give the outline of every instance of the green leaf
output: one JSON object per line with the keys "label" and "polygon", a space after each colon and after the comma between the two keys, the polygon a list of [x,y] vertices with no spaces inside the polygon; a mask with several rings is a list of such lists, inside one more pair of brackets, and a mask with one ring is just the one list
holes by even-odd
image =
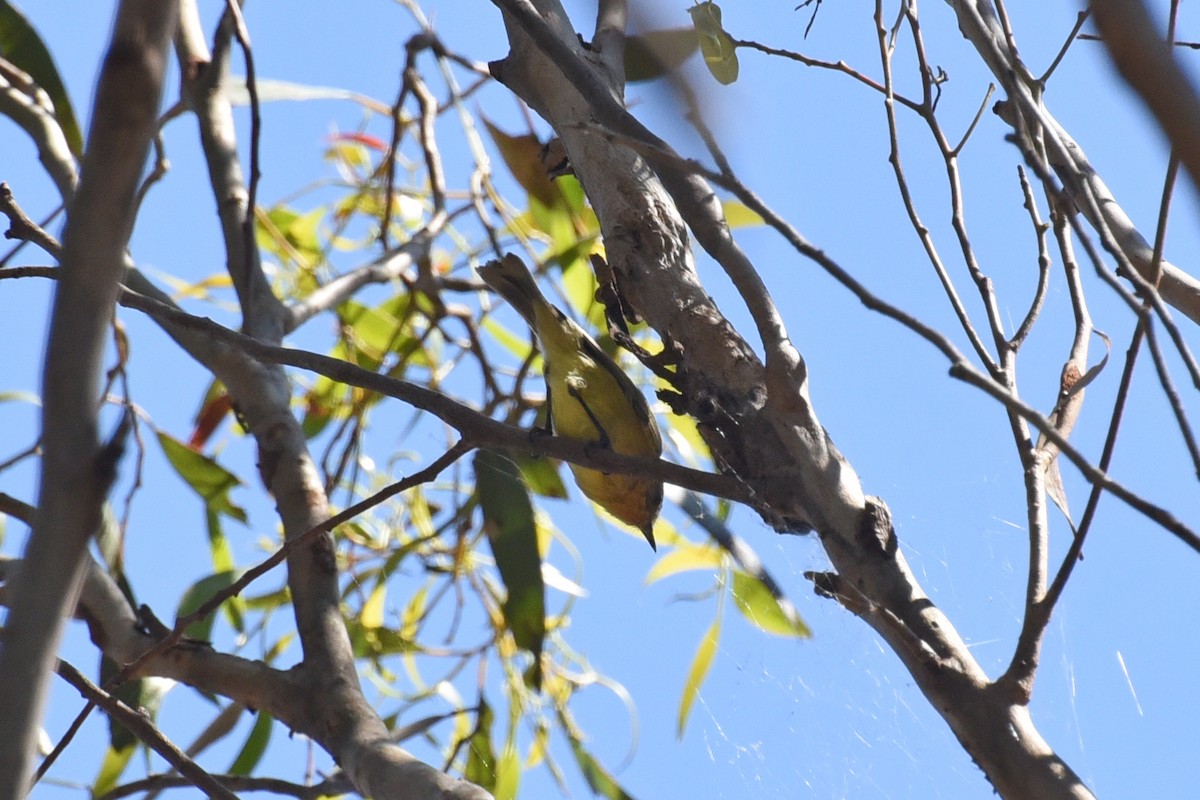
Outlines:
{"label": "green leaf", "polygon": [[195,490],[209,508],[243,522],[247,519],[245,511],[229,500],[229,491],[242,483],[237,476],[220,466],[215,460],[193,450],[167,434],[159,431],[157,437],[167,459],[183,480]]}
{"label": "green leaf", "polygon": [[[323,250],[319,230],[320,224],[326,214],[326,208],[318,207],[307,213],[302,213],[286,206],[276,206],[265,212],[265,219],[261,217],[256,218],[256,238],[260,247],[277,258],[281,263],[297,265],[301,269],[309,272],[323,261]],[[303,297],[315,287],[315,282],[298,287]]]}
{"label": "green leaf", "polygon": [[[545,593],[535,520],[528,490],[522,481],[518,466],[506,455],[490,450],[479,450],[474,459],[476,489],[483,515],[483,526],[507,592],[503,605],[505,619],[517,645],[533,654],[535,665],[540,664],[540,656],[545,635]],[[533,678],[535,687],[540,686],[540,670],[535,666]]]}
{"label": "green leaf", "polygon": [[116,787],[120,778],[136,750],[136,746],[130,745],[122,748],[116,748],[111,746],[107,748],[98,774],[91,788],[92,797],[100,797],[107,794]]}
{"label": "green leaf", "polygon": [[47,94],[54,106],[54,114],[72,153],[78,158],[83,154],[83,138],[68,95],[51,55],[36,31],[24,16],[5,0],[0,0],[0,55],[27,74]]}
{"label": "green leaf", "polygon": [[733,576],[732,587],[732,597],[739,611],[755,626],[766,632],[781,636],[806,638],[811,636],[811,631],[799,616],[794,606],[785,598],[776,598],[758,578],[741,571],[736,571]]}
{"label": "green leaf", "polygon": [[273,717],[265,712],[259,711],[254,725],[249,735],[228,771],[229,774],[242,776],[251,775],[263,757],[270,739],[273,727]]}
{"label": "green leaf", "polygon": [[[493,315],[486,318],[483,322],[483,326],[501,346],[522,361],[529,356],[532,350],[532,340],[528,337],[523,337],[499,323]],[[535,360],[532,366],[537,370],[541,370],[541,359],[539,355]]]}
{"label": "green leaf", "polygon": [[263,662],[270,664],[274,662],[280,655],[287,650],[296,634],[283,634],[270,648],[268,648],[262,657]]}
{"label": "green leaf", "polygon": [[[157,678],[138,678],[123,682],[112,692],[113,697],[121,701],[131,708],[144,710],[150,720],[155,719],[167,691],[175,683],[167,679]],[[113,718],[109,717],[110,746],[116,751],[123,751],[134,748],[139,742],[135,735]],[[120,665],[103,655],[100,660],[100,683],[105,684],[120,671]]]}
{"label": "green leaf", "polygon": [[536,457],[521,453],[510,454],[519,467],[522,478],[531,491],[541,496],[559,499],[564,499],[569,496],[558,468],[558,462],[548,458]]}
{"label": "green leaf", "polygon": [[[597,331],[607,331],[607,322],[605,318],[603,305],[596,300],[598,284],[589,259],[580,257],[571,262],[563,261],[564,268],[562,273],[561,288],[578,317],[586,319],[589,325]],[[603,348],[604,341],[598,341]]]}
{"label": "green leaf", "polygon": [[375,369],[387,354],[403,348],[409,338],[405,322],[411,315],[409,297],[405,294],[398,294],[378,306],[368,307],[352,300],[345,301],[338,309],[338,315],[355,346],[370,358],[372,363],[360,363],[364,368]]}
{"label": "green leaf", "polygon": [[677,734],[681,739],[685,729],[692,705],[709,670],[718,644],[720,633],[720,618],[714,621],[705,634],[695,654],[684,688],[680,704],[677,728]]}
{"label": "green leaf", "polygon": [[208,537],[211,559],[214,572],[224,572],[235,568],[233,552],[223,528],[220,515],[213,507],[209,505],[206,509],[206,530]]}
{"label": "green leaf", "polygon": [[[345,384],[334,381],[324,376],[319,376],[314,386],[306,394],[304,400],[305,413],[302,423],[303,434],[308,438],[316,437],[334,418],[344,418],[348,412],[350,405],[349,397],[351,389]],[[339,342],[330,353],[331,357],[345,359],[346,355],[343,344]]]}
{"label": "green leaf", "polygon": [[401,616],[400,634],[412,641],[416,641],[420,625],[425,615],[428,592],[428,586],[424,586],[412,595]]}
{"label": "green leaf", "polygon": [[[177,611],[177,617],[182,617],[192,613],[209,600],[218,592],[227,588],[241,576],[243,570],[231,570],[210,575],[192,584],[183,595]],[[210,639],[214,616],[210,614],[205,618],[189,625],[185,632],[185,636],[205,642]],[[240,611],[244,609],[244,602],[236,596],[226,600],[222,607],[236,606]]]}
{"label": "green leaf", "polygon": [[[375,113],[390,116],[391,112],[390,108],[368,96],[344,88],[304,84],[258,77],[255,81],[256,96],[260,103],[287,101],[337,100],[354,102]],[[221,89],[224,96],[231,104],[246,106],[250,104],[250,98],[244,75],[231,75],[227,80],[223,81]]]}
{"label": "green leaf", "polygon": [[124,535],[111,503],[105,502],[101,508],[101,518],[95,536],[96,544],[105,565],[112,574],[123,574],[124,542]]}
{"label": "green leaf", "polygon": [[550,246],[545,253],[544,260],[549,263],[558,263],[566,274],[579,265],[586,270],[586,256],[591,247],[591,237],[576,224],[576,215],[564,204],[544,206],[536,197],[530,196],[530,216],[538,230],[550,239]]}
{"label": "green leaf", "polygon": [[739,67],[734,40],[723,28],[720,9],[715,2],[707,0],[687,9],[691,16],[702,54],[706,65],[717,80],[724,85],[732,84],[738,77]]}
{"label": "green leaf", "polygon": [[626,81],[631,83],[656,79],[674,70],[696,51],[699,43],[694,29],[680,28],[647,32],[627,38],[624,59]]}
{"label": "green leaf", "polygon": [[476,727],[467,744],[468,752],[464,775],[465,779],[490,791],[495,790],[497,765],[491,738],[491,730],[494,719],[494,713],[485,699],[481,695]]}
{"label": "green leaf", "polygon": [[346,625],[355,658],[380,657],[390,655],[398,655],[409,656],[420,651],[420,647],[415,642],[398,631],[387,628],[367,628],[355,619],[348,619]]}
{"label": "green leaf", "polygon": [[518,792],[521,774],[521,765],[519,755],[514,743],[510,741],[505,747],[497,766],[496,783],[493,792],[495,800],[515,800]]}
{"label": "green leaf", "polygon": [[578,765],[589,786],[594,793],[610,800],[633,800],[632,796],[627,793],[615,780],[612,776],[587,750],[580,739],[574,736],[569,736],[573,754]]}
{"label": "green leaf", "polygon": [[702,468],[707,466],[712,460],[711,451],[701,435],[695,420],[690,415],[667,415],[667,420],[670,427],[668,434],[683,459],[693,467]]}

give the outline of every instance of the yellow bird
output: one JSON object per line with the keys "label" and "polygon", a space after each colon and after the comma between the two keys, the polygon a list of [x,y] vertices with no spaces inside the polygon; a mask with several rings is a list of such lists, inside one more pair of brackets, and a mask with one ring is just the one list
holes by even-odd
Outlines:
{"label": "yellow bird", "polygon": [[[551,424],[555,434],[587,442],[596,442],[620,454],[658,458],[662,451],[661,436],[644,396],[631,380],[583,329],[545,299],[521,259],[511,253],[480,268],[479,276],[527,320],[541,342]],[[653,549],[657,549],[652,529],[663,499],[662,482],[649,478],[610,473],[570,464],[576,483],[586,496],[618,519],[641,530]]]}

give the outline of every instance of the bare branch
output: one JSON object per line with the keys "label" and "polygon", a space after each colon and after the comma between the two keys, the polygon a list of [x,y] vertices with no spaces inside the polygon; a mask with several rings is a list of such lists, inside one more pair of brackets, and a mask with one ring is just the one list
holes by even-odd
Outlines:
{"label": "bare branch", "polygon": [[242,250],[245,260],[243,268],[247,281],[246,289],[249,293],[256,288],[250,277],[258,267],[254,226],[254,217],[256,206],[257,190],[261,176],[260,161],[261,117],[254,58],[249,33],[242,15],[239,0],[227,0],[223,25],[231,21],[233,33],[242,49],[246,72],[246,86],[248,91],[251,116],[250,145],[250,178],[247,196],[247,209],[242,222]]}
{"label": "bare branch", "polygon": [[604,470],[657,477],[684,488],[741,502],[751,502],[752,495],[737,481],[727,476],[711,474],[656,459],[628,456],[600,448],[590,447],[587,443],[556,436],[531,436],[529,431],[498,422],[437,392],[416,384],[368,371],[348,362],[305,351],[269,345],[223,327],[205,318],[195,317],[128,290],[122,297],[122,304],[142,311],[158,320],[201,333],[267,364],[287,365],[309,370],[341,382],[395,398],[435,415],[456,429],[475,446],[496,446],[529,451]]}
{"label": "bare branch", "polygon": [[[786,329],[765,285],[751,263],[732,238],[720,207],[712,190],[699,174],[665,170],[659,176],[699,243],[725,270],[746,304],[763,343],[769,378],[791,386],[797,392],[804,379],[804,368],[798,353],[788,338]],[[632,116],[614,96],[612,87],[606,85],[542,18],[529,0],[493,0],[522,30],[588,100],[602,125],[612,131],[648,145],[651,149],[673,155],[671,148]],[[507,84],[504,62],[491,64],[494,77]],[[572,163],[586,164],[586,159],[578,159],[571,151],[570,136],[564,136]],[[565,24],[565,17],[556,13],[550,17]],[[613,267],[619,271],[625,267],[613,259]],[[698,304],[708,305],[711,301],[697,299]],[[615,235],[605,237],[611,242]]]}
{"label": "bare branch", "polygon": [[35,244],[57,261],[61,261],[62,255],[61,244],[50,234],[28,217],[17,203],[7,183],[0,183],[0,212],[9,219],[9,227],[4,238],[24,240]]}
{"label": "bare branch", "polygon": [[[807,66],[843,73],[881,94],[887,94],[888,90],[883,85],[850,66],[843,61],[832,62],[815,59],[793,51],[768,46],[754,41],[742,40],[734,40],[737,47],[760,51],[768,55],[780,57],[795,61]],[[907,97],[893,92],[891,96],[898,102],[914,111],[920,111],[922,104]]]}
{"label": "bare branch", "polygon": [[1047,293],[1051,266],[1046,237],[1048,225],[1042,221],[1038,212],[1037,202],[1025,171],[1023,167],[1018,166],[1018,174],[1024,197],[1024,205],[1029,214],[1037,242],[1038,256],[1038,283],[1029,310],[1022,321],[1017,327],[1009,341],[1009,346],[1014,350],[1019,350],[1030,332],[1034,323],[1039,315]]}
{"label": "bare branch", "polygon": [[[957,15],[960,31],[974,46],[1008,96],[1007,101],[1017,109],[1016,115],[1003,109],[1001,115],[1019,134],[1028,126],[1036,126],[1038,137],[1045,139],[1045,153],[1031,152],[1022,144],[1027,157],[1043,164],[1043,172],[1058,172],[1063,185],[1093,226],[1111,229],[1118,250],[1140,272],[1145,274],[1152,260],[1152,248],[1138,231],[1088,160],[1082,149],[1052,116],[1042,100],[1040,88],[1034,78],[1006,44],[1007,39],[989,3],[970,0],[947,0]],[[1200,323],[1200,281],[1172,264],[1164,262],[1162,280],[1158,288],[1164,300],[1194,321]]]}
{"label": "bare branch", "polygon": [[253,211],[237,152],[237,140],[230,101],[221,88],[230,57],[229,38],[234,35],[235,21],[227,13],[218,27],[217,44],[211,57],[204,41],[194,0],[185,0],[175,41],[177,57],[183,77],[183,96],[195,114],[225,245],[226,265],[238,294],[248,332],[275,341],[281,340],[285,310],[262,273],[260,259],[253,232]]}
{"label": "bare branch", "polygon": [[[341,774],[309,786],[272,778],[237,775],[214,775],[228,790],[242,792],[262,791],[304,800],[320,800],[326,797],[345,795],[355,791],[354,786]],[[173,775],[152,775],[146,778],[121,785],[98,797],[97,800],[114,800],[144,794],[148,800],[164,790],[192,786],[192,782],[185,778]]]}
{"label": "bare branch", "polygon": [[592,42],[592,50],[598,53],[610,74],[617,78],[619,86],[624,84],[624,59],[629,13],[628,0],[600,0],[597,4],[596,24]]}
{"label": "bare branch", "polygon": [[[1025,473],[1030,524],[1030,554],[1025,608],[1022,627],[1009,667],[998,682],[1008,685],[1025,703],[1031,697],[1043,639],[1057,596],[1049,597],[1046,585],[1048,573],[1048,523],[1046,517],[1046,497],[1050,496],[1071,523],[1058,460],[1059,450],[1043,432],[1029,457],[1025,458]],[[1055,213],[1054,228],[1070,293],[1075,319],[1075,334],[1070,351],[1062,369],[1059,394],[1049,420],[1064,438],[1069,437],[1081,410],[1086,386],[1099,369],[1088,370],[1087,363],[1090,336],[1094,331],[1085,300],[1080,270],[1073,251],[1065,211]]]}
{"label": "bare branch", "polygon": [[424,228],[403,245],[381,255],[369,264],[351,271],[331,281],[289,307],[285,331],[291,332],[319,313],[336,307],[366,285],[391,281],[406,273],[416,262],[428,258],[431,245],[451,218],[449,214],[441,213],[435,215]]}
{"label": "bare branch", "polygon": [[[892,50],[888,42],[888,32],[884,25],[882,2],[875,2],[876,37],[884,75],[885,106],[890,144],[889,162],[892,166],[905,210],[960,324],[977,356],[992,375],[1000,374],[998,360],[1002,353],[991,353],[976,329],[943,262],[927,226],[922,222],[901,163],[898,127],[894,105],[886,100],[893,98]],[[928,71],[923,67],[920,72],[924,89],[924,102],[917,107],[918,113],[926,120],[939,143],[944,144],[930,105],[931,101]],[[954,203],[956,228],[961,232],[961,195],[954,172],[954,160],[942,147],[949,172]],[[990,321],[994,322],[992,311],[995,299],[976,267],[972,271],[977,277],[980,289],[991,302],[987,303]],[[925,60],[918,40],[918,54],[922,64]]]}
{"label": "bare branch", "polygon": [[1037,81],[1040,84],[1045,85],[1063,59],[1073,43],[1076,39],[1077,35],[1090,14],[1090,9],[1086,9],[1078,13],[1076,21],[1071,31],[1066,38],[1060,50],[1042,75]]}
{"label": "bare branch", "polygon": [[113,475],[98,472],[100,448],[97,426],[97,401],[105,333],[111,321],[130,230],[137,187],[155,129],[169,41],[177,13],[174,1],[126,0],[120,4],[111,41],[99,81],[84,165],[86,175],[73,199],[63,249],[63,267],[56,294],[44,372],[43,444],[38,515],[25,554],[26,568],[11,590],[11,607],[0,648],[0,741],[0,797],[24,795],[57,644],[81,579],[86,543],[99,520],[100,508]]}
{"label": "bare branch", "polygon": [[1106,490],[1174,535],[1193,550],[1200,552],[1200,537],[1170,512],[1144,499],[1113,479],[1099,467],[1092,464],[1054,428],[1050,421],[1033,408],[1016,398],[1006,394],[1001,387],[967,366],[955,364],[950,369],[951,375],[979,388],[1004,404],[1043,432],[1048,440],[1057,446],[1076,466],[1087,480],[1100,489]]}
{"label": "bare branch", "polygon": [[143,712],[133,709],[93,684],[82,674],[65,662],[59,661],[58,674],[78,690],[85,699],[100,706],[115,720],[163,758],[186,778],[190,784],[203,791],[208,797],[226,800],[237,800],[237,795],[215,778],[201,768],[162,734]]}
{"label": "bare branch", "polygon": [[411,39],[408,46],[407,64],[404,73],[404,82],[417,100],[420,112],[420,123],[418,127],[418,137],[425,160],[435,214],[444,214],[446,197],[445,176],[436,140],[435,125],[439,106],[415,67],[415,57],[418,47]]}
{"label": "bare branch", "polygon": [[29,76],[4,59],[0,57],[0,113],[16,122],[31,138],[37,147],[40,160],[55,184],[63,200],[68,202],[74,194],[78,179],[75,160],[65,135],[55,116],[53,104],[46,92],[36,85]]}

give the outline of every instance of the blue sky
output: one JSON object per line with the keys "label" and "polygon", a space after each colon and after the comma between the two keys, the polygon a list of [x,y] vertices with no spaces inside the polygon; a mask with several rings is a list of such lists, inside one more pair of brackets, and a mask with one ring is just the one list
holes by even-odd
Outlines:
{"label": "blue sky", "polygon": [[[992,792],[893,656],[862,623],[811,592],[802,572],[826,566],[814,538],[777,536],[749,511],[736,509],[730,524],[761,553],[816,634],[808,642],[770,638],[728,612],[718,655],[681,742],[674,737],[678,700],[691,657],[713,615],[713,602],[687,599],[711,584],[711,576],[692,575],[644,586],[653,557],[641,542],[598,523],[577,499],[551,509],[582,551],[588,599],[576,604],[571,634],[596,667],[625,686],[637,705],[638,749],[617,778],[637,798],[987,798]],[[992,401],[947,377],[945,360],[915,337],[874,315],[764,228],[738,232],[781,307],[793,338],[808,360],[818,414],[871,492],[889,502],[907,556],[925,589],[946,612],[991,675],[1004,668],[1020,621],[1026,553],[1019,469],[1003,416]],[[1049,633],[1032,710],[1043,735],[1099,794],[1114,796],[1180,796],[1188,764],[1200,702],[1193,687],[1197,648],[1182,626],[1196,616],[1195,555],[1117,501],[1109,498]],[[741,178],[806,235],[882,296],[953,332],[953,318],[897,202],[880,97],[838,76],[742,52],[740,81],[727,89],[702,80],[705,109]],[[355,90],[391,103],[412,21],[395,3],[251,3],[247,11],[260,76]],[[1079,42],[1051,81],[1046,104],[1083,147],[1126,210],[1147,236],[1153,230],[1166,157],[1161,138],[1143,123],[1138,105],[1112,75],[1099,44]],[[986,113],[963,155],[969,226],[1006,312],[1018,320],[1033,290],[1037,256],[1016,180],[1016,154],[999,119]],[[166,131],[173,172],[152,194],[132,243],[134,257],[152,277],[165,272],[194,282],[221,269],[220,243],[190,120],[184,117]],[[163,477],[135,506],[129,540],[130,572],[141,599],[170,618],[182,587],[206,572],[202,506],[181,483]],[[1144,360],[1131,401],[1113,474],[1196,527],[1200,520],[1186,457]],[[825,3],[807,42],[802,37],[808,14],[772,1],[724,5],[726,26],[734,35],[849,63],[879,75],[869,10],[850,3]],[[320,158],[328,134],[357,127],[362,111],[348,102],[270,104],[264,111],[263,202],[272,202],[329,171]],[[163,430],[185,437],[206,381],[148,322],[124,312],[134,343],[134,396]],[[112,5],[39,0],[24,7],[54,52],[78,113],[85,117]],[[35,390],[50,286],[6,280],[0,287],[0,363],[6,367],[4,389]],[[989,83],[944,4],[928,4],[921,18],[933,58],[950,73],[940,111],[952,138],[967,129]],[[920,207],[975,314],[979,312],[949,236],[945,181],[917,118],[901,114],[903,156]],[[1020,365],[1027,400],[1048,411],[1069,341],[1069,302],[1060,272],[1054,273],[1045,315]],[[1074,440],[1096,455],[1133,322],[1088,269],[1092,314],[1114,343],[1111,363],[1092,387]],[[479,61],[500,58],[506,50],[499,14],[489,2],[426,4],[446,45]],[[0,120],[0,175],[35,219],[53,208],[53,191],[19,130]],[[596,753],[618,767],[630,746],[630,716],[616,695],[598,688],[582,693],[576,711]],[[1073,3],[1010,9],[1019,44],[1036,73],[1051,60],[1075,20]],[[655,86],[633,86],[627,98],[640,118],[684,151],[700,153],[676,106]],[[1178,193],[1166,255],[1194,275],[1200,247],[1194,192],[1184,185]],[[230,528],[247,560],[275,527],[270,505],[251,483],[235,496],[252,514],[248,529]],[[107,729],[97,717],[52,774],[88,780],[95,774]],[[36,435],[36,411],[25,403],[0,403],[0,459],[28,445]],[[164,712],[178,741],[187,742],[209,712],[177,688]],[[727,315],[749,336],[754,328],[716,267],[700,258],[701,275]],[[278,732],[263,772],[295,777],[305,745]],[[380,447],[433,453],[436,433],[398,441],[405,410],[381,421]],[[510,131],[523,125],[516,101],[493,89],[479,96],[477,108]],[[74,694],[57,684],[47,728],[56,739],[80,705]],[[252,479],[253,452],[248,442],[226,435],[224,458]],[[85,631],[75,625],[63,654],[86,670],[95,662]],[[0,491],[33,499],[31,468],[0,473]],[[544,771],[533,770],[521,796],[557,796]],[[15,555],[26,532],[9,521],[3,552]],[[658,11],[670,25],[687,25],[686,2]],[[1076,514],[1085,500],[1077,474],[1064,474]],[[216,772],[233,760],[233,744],[202,762]],[[73,797],[80,792],[43,784],[34,797]],[[896,59],[900,83],[912,87],[910,58]],[[1055,519],[1054,553],[1064,550],[1068,531]],[[577,27],[587,32],[592,12],[572,6]],[[196,304],[196,311],[221,319],[222,309]],[[205,1],[201,11],[211,20],[221,4]],[[447,160],[462,156],[461,144],[447,143]],[[28,251],[12,263],[45,263]],[[151,450],[149,472],[165,469]],[[572,774],[574,797],[588,789]]]}

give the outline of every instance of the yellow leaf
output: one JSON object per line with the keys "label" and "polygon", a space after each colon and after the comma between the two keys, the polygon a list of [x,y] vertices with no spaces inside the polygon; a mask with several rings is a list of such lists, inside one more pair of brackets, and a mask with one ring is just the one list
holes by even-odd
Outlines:
{"label": "yellow leaf", "polygon": [[738,571],[733,574],[732,589],[733,600],[738,609],[750,622],[763,631],[780,636],[807,637],[811,636],[811,631],[798,614],[794,606],[785,598],[777,598],[759,579],[744,572]]}
{"label": "yellow leaf", "polygon": [[671,575],[686,571],[706,569],[714,570],[720,567],[723,559],[722,551],[714,547],[704,547],[688,544],[680,544],[658,560],[647,575],[645,583],[651,584]]}
{"label": "yellow leaf", "polygon": [[361,624],[366,628],[377,629],[383,627],[384,607],[386,592],[386,585],[385,581],[380,581],[375,587],[362,609],[360,617]]}
{"label": "yellow leaf", "polygon": [[695,655],[685,683],[680,705],[677,729],[677,737],[682,737],[693,702],[710,668],[718,644],[720,632],[720,621],[718,617],[713,623],[705,634]]}

